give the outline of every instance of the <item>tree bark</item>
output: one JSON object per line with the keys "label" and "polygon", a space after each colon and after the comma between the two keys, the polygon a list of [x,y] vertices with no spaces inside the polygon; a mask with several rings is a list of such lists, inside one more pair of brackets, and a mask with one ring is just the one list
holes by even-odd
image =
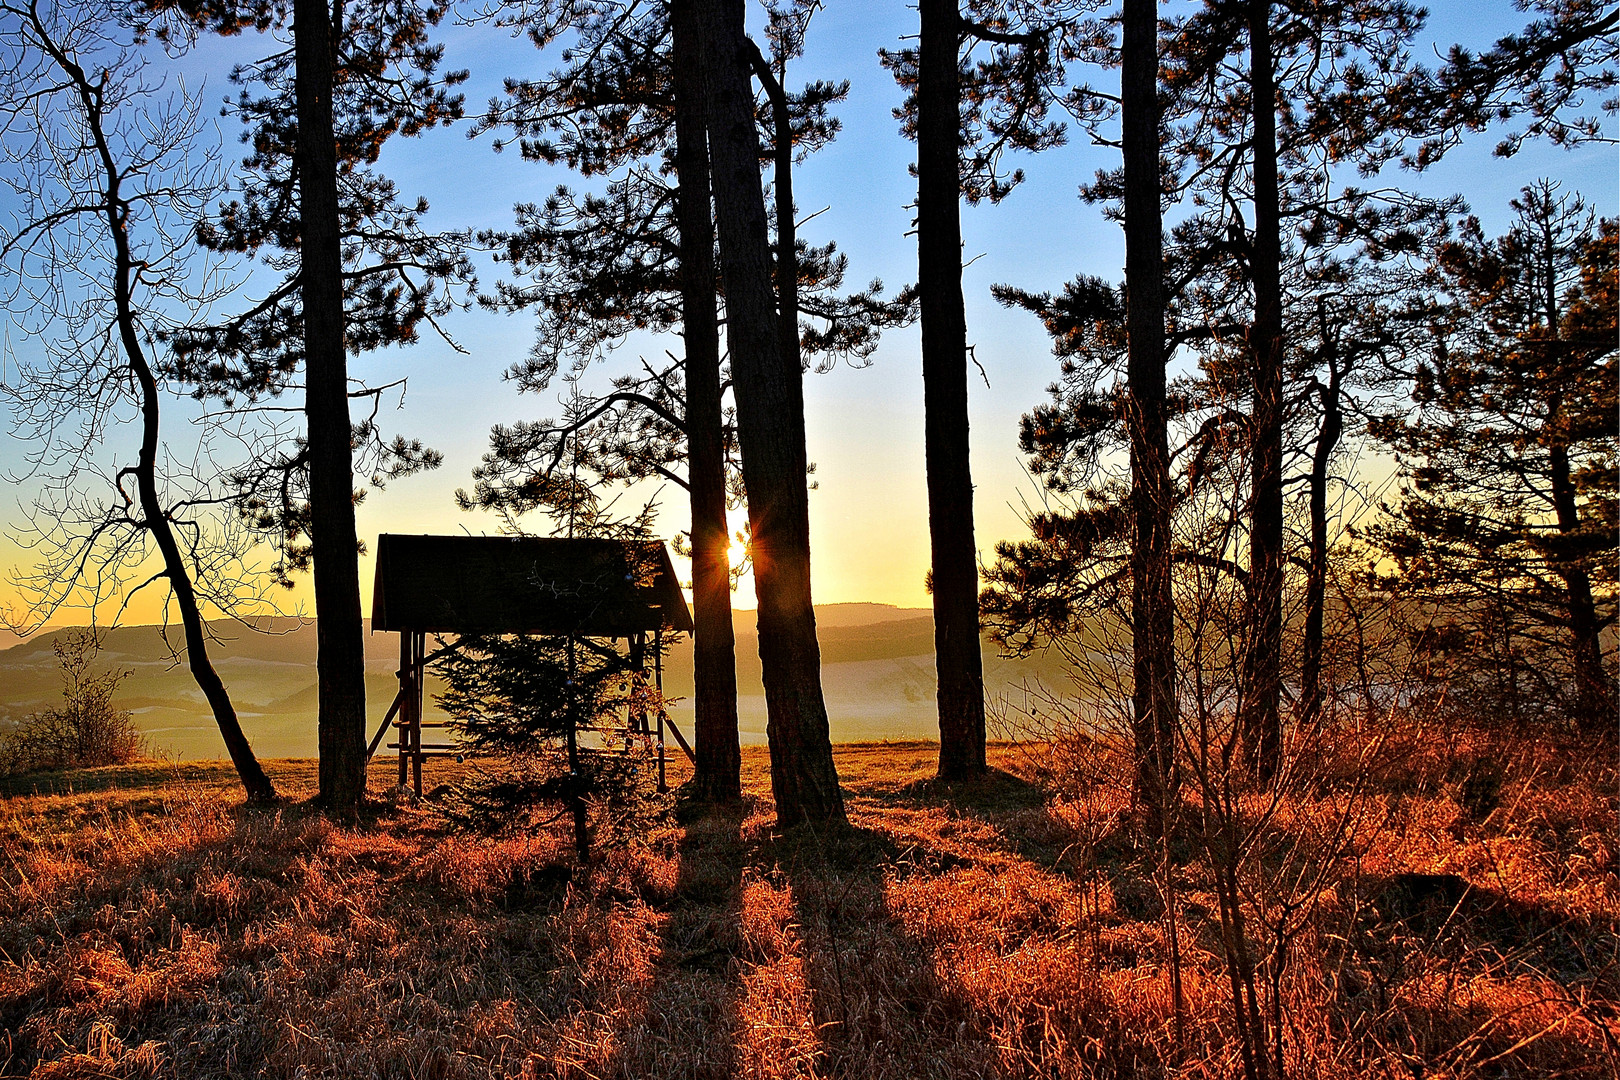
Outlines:
{"label": "tree bark", "polygon": [[1171,515],[1173,492],[1170,480],[1166,403],[1163,253],[1159,135],[1157,0],[1126,0],[1123,11],[1122,106],[1128,357],[1129,428],[1135,536],[1131,559],[1133,630],[1133,709],[1138,793],[1161,829],[1174,787],[1177,707],[1175,681],[1174,612],[1171,582]]}
{"label": "tree bark", "polygon": [[333,64],[337,29],[323,0],[294,0],[294,22],[301,232],[300,286],[304,325],[307,429],[315,606],[317,619],[319,720],[319,800],[332,811],[345,815],[359,808],[366,784],[364,655],[353,488],[352,435],[348,403],[333,101]]}
{"label": "tree bark", "polygon": [[804,823],[843,825],[846,819],[831,750],[827,716],[820,683],[820,658],[811,593],[802,371],[783,354],[772,286],[768,234],[758,164],[760,155],[746,49],[743,0],[693,0],[707,83],[711,167],[727,309],[727,324],[758,601],[759,637],[778,825],[785,828]]}
{"label": "tree bark", "polygon": [[753,70],[765,90],[771,105],[773,178],[776,217],[775,278],[777,297],[779,334],[784,355],[803,369],[803,363],[798,321],[798,279],[795,220],[792,180],[793,135],[790,109],[784,88],[757,45],[750,40],[747,44]]}
{"label": "tree bark", "polygon": [[[1565,584],[1572,644],[1572,672],[1576,685],[1575,716],[1582,727],[1594,731],[1613,730],[1614,706],[1610,683],[1603,670],[1600,631],[1589,575],[1579,564],[1559,570]],[[1550,481],[1559,533],[1575,532],[1580,526],[1575,487],[1572,481],[1568,447],[1560,440],[1550,446]]]}
{"label": "tree bark", "polygon": [[[128,236],[129,209],[121,194],[120,170],[104,132],[100,98],[81,67],[64,53],[53,49],[53,57],[73,80],[92,135],[99,166],[105,179],[103,210],[114,247],[114,305],[120,343],[139,390],[142,419],[142,442],[134,472],[143,525],[151,534],[163,560],[164,572],[179,608],[187,649],[188,667],[210,707],[250,803],[271,803],[277,798],[274,786],[259,764],[240,725],[230,697],[209,658],[206,631],[186,562],[158,493],[156,480],[160,427],[159,389],[141,344],[133,302],[134,261]],[[34,23],[42,41],[50,41],[45,25],[36,19]]]}
{"label": "tree bark", "polygon": [[1275,112],[1276,95],[1269,24],[1270,0],[1251,0],[1249,7],[1253,142],[1254,231],[1250,261],[1256,305],[1248,337],[1252,401],[1251,419],[1250,566],[1239,717],[1250,767],[1259,779],[1268,783],[1280,766],[1281,747],[1280,707],[1283,546],[1282,424],[1283,369],[1279,192]]}
{"label": "tree bark", "polygon": [[687,400],[686,404],[693,580],[695,743],[694,793],[705,800],[725,802],[740,798],[740,759],[734,629],[732,621],[719,339],[715,288],[716,280],[703,77],[690,4],[676,2],[671,9],[672,56],[675,91],[677,194]]}
{"label": "tree bark", "polygon": [[[274,785],[261,767],[243,731],[226,688],[209,658],[206,630],[186,564],[157,491],[155,478],[159,428],[156,382],[135,337],[132,319],[126,317],[127,292],[119,296],[121,336],[141,393],[143,437],[139,460],[135,472],[143,520],[159,549],[180,615],[185,637],[189,670],[209,705],[250,804],[267,804],[276,800]],[[118,242],[121,265],[128,251],[121,237]]]}
{"label": "tree bark", "polygon": [[921,0],[917,100],[917,221],[921,339],[925,417],[925,441],[940,737],[939,778],[950,780],[981,776],[986,771],[984,690],[979,632],[978,571],[973,522],[973,487],[970,473],[966,319],[962,285],[960,207],[960,101],[959,56],[962,30],[956,0]]}
{"label": "tree bark", "polygon": [[[1322,684],[1322,669],[1325,650],[1325,620],[1328,537],[1327,493],[1331,460],[1343,433],[1342,374],[1338,357],[1330,351],[1328,357],[1328,382],[1317,389],[1322,415],[1309,478],[1309,517],[1310,537],[1306,586],[1304,635],[1302,645],[1300,723],[1307,727],[1315,725],[1321,717],[1325,700]],[[1330,331],[1323,317],[1322,331],[1324,336]]]}

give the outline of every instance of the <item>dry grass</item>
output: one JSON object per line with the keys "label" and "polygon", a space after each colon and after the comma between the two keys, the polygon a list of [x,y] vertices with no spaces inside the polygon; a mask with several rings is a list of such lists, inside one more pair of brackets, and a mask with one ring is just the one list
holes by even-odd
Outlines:
{"label": "dry grass", "polygon": [[[247,812],[219,766],[143,766],[58,776],[53,792],[0,795],[0,1074],[48,1077],[727,1077],[1231,1076],[1238,1072],[1213,905],[1196,858],[1181,858],[1182,1007],[1178,1026],[1162,900],[1127,797],[1105,780],[1061,799],[1039,782],[1058,756],[998,747],[992,780],[946,788],[931,783],[932,748],[911,744],[838,748],[855,828],[845,835],[773,835],[764,754],[745,751],[746,803],[735,811],[697,817],[584,869],[572,868],[564,834],[487,842],[447,833],[431,810],[387,807],[357,828],[340,828],[299,806]],[[1295,945],[1286,988],[1290,1075],[1329,1077],[1617,1076],[1620,886],[1613,760],[1549,744],[1504,747],[1463,740],[1420,745],[1377,778],[1350,847]],[[1457,874],[1467,891],[1439,902],[1390,889],[1400,873]],[[1334,809],[1334,791],[1287,803],[1273,827],[1306,832]],[[271,770],[283,792],[309,794],[312,764],[280,761]]]}

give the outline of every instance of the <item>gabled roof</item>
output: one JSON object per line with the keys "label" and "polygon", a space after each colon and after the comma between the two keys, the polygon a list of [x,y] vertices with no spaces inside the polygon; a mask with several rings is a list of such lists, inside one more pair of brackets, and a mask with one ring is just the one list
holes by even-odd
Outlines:
{"label": "gabled roof", "polygon": [[614,637],[658,629],[691,632],[693,623],[663,542],[581,538],[491,537],[383,534],[378,537],[372,619],[372,631],[412,630],[443,633],[535,633]]}

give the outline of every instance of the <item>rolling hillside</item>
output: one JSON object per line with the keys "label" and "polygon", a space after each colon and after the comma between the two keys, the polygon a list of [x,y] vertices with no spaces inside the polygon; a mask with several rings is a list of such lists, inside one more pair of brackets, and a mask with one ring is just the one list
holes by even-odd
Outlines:
{"label": "rolling hillside", "polygon": [[[834,741],[930,738],[935,733],[931,612],[856,602],[817,607],[824,684]],[[257,620],[254,631],[237,624],[216,624],[220,640],[212,654],[258,753],[270,757],[301,757],[314,755],[316,693],[314,623],[293,618]],[[178,628],[171,628],[167,642],[160,627],[138,626],[107,630],[97,667],[129,670],[116,698],[148,735],[152,751],[185,759],[216,758],[224,753],[213,722],[186,668]],[[0,651],[0,730],[59,699],[60,679],[52,648],[53,630]],[[765,717],[753,611],[736,612],[740,723],[744,743],[765,742]],[[368,710],[378,722],[394,697],[398,639],[392,633],[367,634]],[[985,647],[987,683],[992,694],[1005,693],[1027,678],[1041,677],[1048,685],[1062,685],[1062,668],[1053,661],[1007,662]],[[666,658],[665,691],[677,699],[671,717],[690,733],[692,683],[690,641],[683,638]]]}

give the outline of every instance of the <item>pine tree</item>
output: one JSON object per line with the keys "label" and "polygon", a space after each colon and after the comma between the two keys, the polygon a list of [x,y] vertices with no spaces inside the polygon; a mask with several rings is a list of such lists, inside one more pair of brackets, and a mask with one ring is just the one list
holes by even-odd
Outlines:
{"label": "pine tree", "polygon": [[[488,302],[501,310],[534,312],[540,321],[533,352],[512,374],[523,391],[540,392],[560,373],[575,391],[562,418],[497,428],[466,503],[513,512],[535,508],[529,497],[564,458],[603,484],[657,477],[688,489],[692,508],[697,791],[728,799],[740,791],[726,506],[739,490],[735,430],[724,407],[716,303],[717,287],[703,92],[689,7],[630,9],[603,3],[586,19],[579,10],[555,12],[558,21],[524,23],[541,45],[573,25],[584,35],[568,66],[543,78],[515,83],[482,124],[514,132],[525,155],[607,178],[601,194],[583,195],[562,187],[542,204],[519,206],[517,230],[485,234],[516,273]],[[762,119],[772,141],[772,175],[777,204],[774,267],[779,334],[792,362],[825,370],[842,357],[859,363],[871,354],[883,327],[908,321],[914,306],[908,292],[886,300],[880,281],[852,294],[842,292],[847,263],[834,244],[812,247],[797,237],[790,189],[793,163],[831,140],[838,126],[827,110],[847,93],[847,84],[814,83],[798,94],[784,91],[787,62],[800,53],[811,6],[771,11],[769,56],[746,41],[752,70],[767,90]],[[583,391],[578,376],[635,330],[666,332],[680,328],[686,355],[614,378],[607,392]]]}
{"label": "pine tree", "polygon": [[[594,845],[616,846],[636,840],[669,809],[669,799],[660,789],[661,772],[649,722],[666,708],[658,689],[644,677],[656,641],[620,653],[612,640],[577,633],[539,635],[465,635],[433,665],[447,685],[437,702],[449,716],[459,745],[498,764],[493,768],[478,764],[470,781],[457,786],[447,804],[452,820],[480,831],[501,832],[532,827],[548,817],[570,816],[577,857],[587,859]],[[590,484],[569,484],[549,508],[553,522],[570,536],[627,540],[628,574],[647,583],[657,571],[659,544],[648,542],[650,512],[628,519],[614,517]]]}
{"label": "pine tree", "polygon": [[772,286],[768,230],[758,172],[759,142],[749,82],[750,62],[741,0],[694,0],[694,22],[706,77],[707,126],[730,351],[759,610],[759,644],[767,703],[773,786],[779,826],[844,823],[846,817],[831,750],[811,592],[802,371],[783,350]]}
{"label": "pine tree", "polygon": [[1131,569],[1132,583],[1133,717],[1138,789],[1161,820],[1174,790],[1177,708],[1175,677],[1171,520],[1175,496],[1170,469],[1166,383],[1165,318],[1159,87],[1157,0],[1125,0],[1122,21],[1120,110],[1126,256],[1127,407],[1134,520]]}
{"label": "pine tree", "polygon": [[1202,210],[1175,228],[1170,273],[1190,305],[1186,320],[1213,328],[1202,363],[1220,409],[1240,401],[1248,474],[1244,509],[1248,547],[1237,706],[1246,757],[1259,778],[1270,778],[1280,766],[1283,724],[1283,598],[1286,579],[1285,484],[1289,461],[1289,364],[1296,351],[1284,284],[1303,278],[1307,252],[1358,247],[1381,258],[1413,247],[1412,222],[1433,217],[1432,206],[1413,206],[1398,193],[1333,183],[1334,170],[1352,166],[1369,176],[1401,154],[1401,138],[1387,127],[1389,99],[1399,96],[1413,71],[1407,49],[1424,15],[1401,0],[1348,0],[1302,8],[1256,0],[1213,0],[1177,24],[1166,45],[1166,83],[1170,93],[1170,150],[1183,179],[1177,186]]}
{"label": "pine tree", "polygon": [[1617,368],[1616,263],[1620,230],[1613,219],[1596,220],[1580,198],[1544,180],[1514,199],[1515,222],[1505,235],[1488,239],[1474,218],[1438,253],[1433,271],[1443,299],[1429,314],[1433,338],[1411,376],[1417,418],[1389,414],[1375,426],[1402,461],[1402,496],[1370,536],[1396,563],[1400,588],[1439,601],[1443,625],[1417,644],[1456,647],[1457,677],[1473,687],[1463,699],[1479,704],[1501,680],[1479,664],[1496,649],[1476,636],[1512,628],[1530,649],[1509,659],[1507,706],[1517,712],[1527,705],[1551,709],[1592,730],[1612,730],[1615,704],[1612,653],[1605,655],[1602,632],[1614,623],[1617,560],[1616,443]]}
{"label": "pine tree", "polygon": [[714,802],[741,798],[735,643],[730,601],[729,527],[727,520],[727,436],[724,423],[716,287],[718,275],[710,182],[706,92],[697,27],[689,4],[676,4],[670,9],[672,86],[674,91],[675,158],[683,324],[686,340],[686,438],[689,472],[694,609],[694,689],[695,793]]}
{"label": "pine tree", "polygon": [[[1033,15],[998,2],[969,4],[966,17],[958,0],[922,0],[917,48],[879,54],[909,95],[897,117],[918,146],[916,203],[931,567],[928,582],[933,597],[940,734],[939,777],[965,779],[985,773],[985,712],[969,442],[967,326],[962,281],[960,202],[1001,201],[1022,179],[1021,171],[1003,172],[1002,157],[1009,148],[1036,152],[1062,143],[1063,127],[1047,118],[1062,71],[1059,61],[1066,25],[1057,13],[1062,5],[1037,6]],[[970,68],[963,53],[976,47],[990,55]],[[1020,14],[1043,22],[1009,30]]]}
{"label": "pine tree", "polygon": [[[1102,171],[1081,193],[1127,226],[1127,288],[1116,290],[1102,279],[1082,275],[1057,295],[997,287],[1002,301],[1040,316],[1054,339],[1062,375],[1050,401],[1025,417],[1020,446],[1059,505],[1031,517],[1035,540],[1000,549],[985,597],[996,635],[1013,648],[1078,630],[1086,619],[1130,599],[1118,592],[1127,559],[1137,559],[1133,581],[1149,579],[1148,565],[1223,574],[1246,593],[1246,610],[1229,627],[1247,646],[1229,685],[1245,687],[1246,724],[1257,764],[1263,764],[1279,746],[1281,711],[1259,709],[1270,690],[1279,691],[1284,654],[1281,575],[1288,541],[1281,492],[1291,476],[1309,491],[1302,674],[1318,691],[1305,695],[1301,716],[1320,709],[1330,528],[1328,494],[1354,392],[1366,382],[1359,368],[1382,357],[1399,335],[1374,326],[1387,305],[1375,301],[1400,275],[1384,266],[1409,259],[1451,204],[1322,180],[1350,162],[1370,173],[1397,157],[1404,145],[1378,128],[1389,90],[1403,86],[1417,14],[1399,4],[1358,3],[1308,11],[1275,9],[1261,42],[1275,86],[1275,226],[1259,230],[1251,210],[1256,149],[1269,114],[1256,116],[1251,4],[1211,4],[1190,18],[1163,25],[1162,140],[1136,127],[1135,176],[1157,176],[1163,197],[1180,196],[1192,204],[1158,259],[1151,182],[1127,182],[1127,168]],[[1243,461],[1250,474],[1238,486],[1252,512],[1259,490],[1262,528],[1248,514],[1249,566],[1230,560],[1231,535],[1209,533],[1215,486],[1233,481],[1225,464]],[[1125,149],[1132,104],[1143,96],[1080,87],[1065,97],[1093,140]],[[1133,660],[1150,668],[1155,641],[1164,656],[1171,608],[1167,581],[1144,611],[1131,603]],[[1134,349],[1127,322],[1132,302],[1153,307],[1160,321],[1157,365],[1146,360],[1152,348]],[[1202,361],[1200,377],[1149,388],[1145,377],[1177,354]],[[1165,442],[1164,462],[1176,462],[1155,478],[1137,470],[1155,458],[1140,439],[1151,431]],[[1123,65],[1125,51],[1111,38],[1094,40],[1085,55],[1106,65]],[[1276,280],[1255,284],[1256,252],[1269,246],[1276,256]],[[1110,455],[1132,454],[1129,488],[1108,464]],[[1283,331],[1279,354],[1254,349],[1275,325]],[[1159,399],[1161,416],[1151,424],[1136,395]],[[1257,436],[1265,461],[1258,489],[1250,447]],[[1141,282],[1140,267],[1158,262],[1163,282]],[[1261,296],[1276,309],[1257,331],[1256,312]],[[1125,512],[1158,503],[1159,523]],[[1315,63],[1320,43],[1333,43],[1330,63]],[[1139,696],[1152,685],[1145,670],[1132,681]],[[1147,723],[1148,701],[1132,705],[1139,725]],[[1147,346],[1144,311],[1133,344]],[[1158,636],[1142,621],[1162,611]],[[1147,761],[1148,728],[1139,728],[1139,748]],[[1063,568],[1065,558],[1092,559],[1091,565]],[[1265,374],[1256,420],[1256,374]],[[1269,583],[1257,579],[1251,567],[1271,573]]]}
{"label": "pine tree", "polygon": [[[395,135],[412,136],[459,118],[462,99],[450,91],[467,73],[436,74],[443,48],[430,43],[429,31],[446,13],[443,4],[373,0],[331,9],[317,0],[296,0],[291,9],[293,45],[232,73],[244,89],[234,107],[249,128],[244,195],[198,229],[203,243],[222,251],[271,254],[266,261],[286,276],[263,302],[223,324],[191,328],[170,338],[175,376],[194,385],[196,395],[251,405],[287,392],[302,373],[305,431],[277,433],[234,478],[245,518],[276,537],[283,555],[279,573],[314,567],[320,697],[320,799],[337,813],[353,812],[365,790],[365,681],[355,519],[355,445],[376,482],[438,464],[438,455],[402,438],[384,443],[373,421],[351,423],[348,355],[415,341],[420,328],[454,306],[447,287],[473,279],[463,234],[426,234],[419,225],[427,203],[403,204],[392,184],[373,169],[385,141]],[[290,11],[266,0],[214,3],[193,0],[147,0],[155,34],[171,42],[202,29],[225,35],[282,28]]]}

